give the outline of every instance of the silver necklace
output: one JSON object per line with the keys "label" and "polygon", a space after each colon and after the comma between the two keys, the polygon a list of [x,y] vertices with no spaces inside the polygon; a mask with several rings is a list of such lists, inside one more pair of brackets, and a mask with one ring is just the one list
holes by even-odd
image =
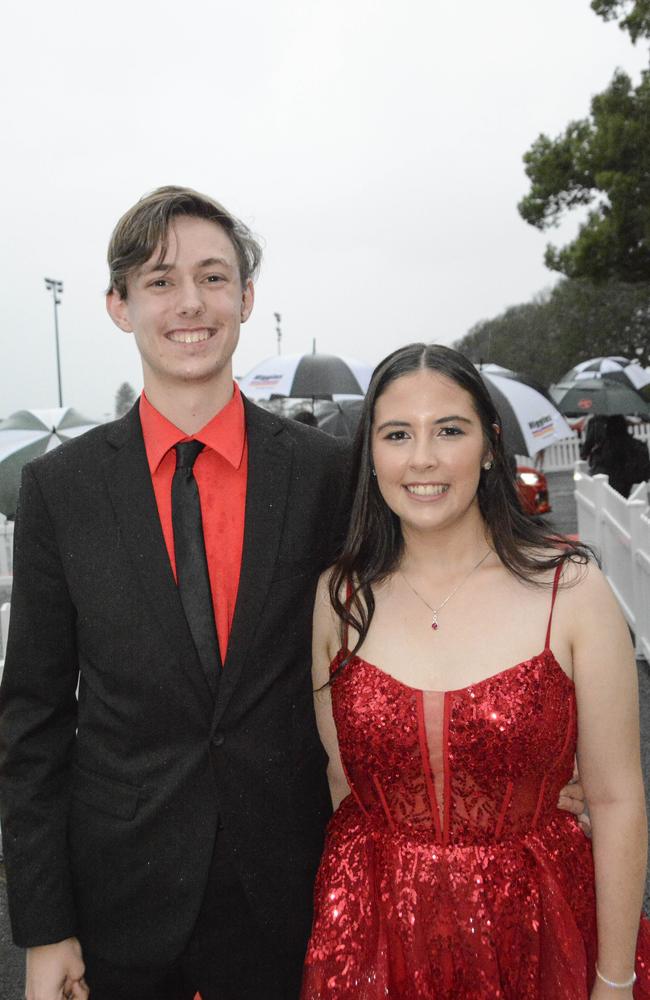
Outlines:
{"label": "silver necklace", "polygon": [[402,570],[400,572],[408,587],[423,604],[432,612],[433,616],[431,624],[431,628],[435,631],[439,628],[438,619],[439,613],[464,584],[474,571],[478,569],[487,558],[491,551],[490,548],[484,555],[444,600],[439,606],[434,608],[412,585]]}

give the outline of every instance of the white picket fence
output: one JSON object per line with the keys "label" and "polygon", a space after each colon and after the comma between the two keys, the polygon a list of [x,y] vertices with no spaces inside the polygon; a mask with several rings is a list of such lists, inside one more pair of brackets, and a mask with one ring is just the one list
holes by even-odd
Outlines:
{"label": "white picket fence", "polygon": [[602,560],[603,570],[619,602],[628,623],[635,635],[636,654],[650,663],[650,509],[649,484],[645,483],[636,487],[627,500],[609,485],[608,477],[603,475],[589,477],[587,463],[577,462],[574,475],[579,539],[594,546]]}
{"label": "white picket fence", "polygon": [[[579,453],[580,441],[577,437],[558,442],[545,449],[543,459],[542,472],[566,471],[573,468],[580,459]],[[650,450],[650,424],[644,423],[632,426],[631,432],[633,436],[646,442]]]}

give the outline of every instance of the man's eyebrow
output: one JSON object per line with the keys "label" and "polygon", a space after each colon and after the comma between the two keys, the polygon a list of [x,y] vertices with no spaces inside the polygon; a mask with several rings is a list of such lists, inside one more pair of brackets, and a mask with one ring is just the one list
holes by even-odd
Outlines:
{"label": "man's eyebrow", "polygon": [[234,265],[226,259],[221,257],[210,257],[198,262],[197,266],[201,268],[213,266],[223,266],[232,270]]}
{"label": "man's eyebrow", "polygon": [[[162,273],[167,273],[175,267],[173,262],[167,263],[163,261],[157,262],[149,266],[145,265],[142,270],[145,274]],[[221,257],[210,257],[198,262],[197,267],[202,268],[214,266],[222,266],[232,270],[233,266],[229,261]]]}
{"label": "man's eyebrow", "polygon": [[[454,421],[469,424],[473,422],[471,419],[460,415],[447,415],[449,416],[440,417],[433,421],[434,426]],[[398,420],[388,420],[377,427],[378,432],[390,426],[393,427],[410,427],[411,425],[408,421]]]}
{"label": "man's eyebrow", "polygon": [[163,262],[159,262],[152,265],[144,265],[141,269],[141,273],[147,274],[158,273],[165,273],[171,270],[174,264],[167,264]]}

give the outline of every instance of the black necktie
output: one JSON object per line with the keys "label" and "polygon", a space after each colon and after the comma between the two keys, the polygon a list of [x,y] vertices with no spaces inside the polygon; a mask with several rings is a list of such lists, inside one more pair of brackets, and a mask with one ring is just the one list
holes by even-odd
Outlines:
{"label": "black necktie", "polygon": [[175,447],[176,453],[176,468],[172,483],[172,518],[178,588],[183,608],[201,664],[213,691],[218,683],[221,661],[214,616],[214,610],[206,557],[198,487],[193,471],[194,462],[204,446],[199,440],[179,442]]}

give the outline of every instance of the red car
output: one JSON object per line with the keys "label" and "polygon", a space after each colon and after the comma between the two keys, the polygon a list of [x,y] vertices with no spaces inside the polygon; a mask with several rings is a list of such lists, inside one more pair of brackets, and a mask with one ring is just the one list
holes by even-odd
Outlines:
{"label": "red car", "polygon": [[517,465],[516,480],[519,494],[523,508],[528,514],[537,515],[549,513],[551,509],[548,493],[548,485],[545,475],[533,467]]}

